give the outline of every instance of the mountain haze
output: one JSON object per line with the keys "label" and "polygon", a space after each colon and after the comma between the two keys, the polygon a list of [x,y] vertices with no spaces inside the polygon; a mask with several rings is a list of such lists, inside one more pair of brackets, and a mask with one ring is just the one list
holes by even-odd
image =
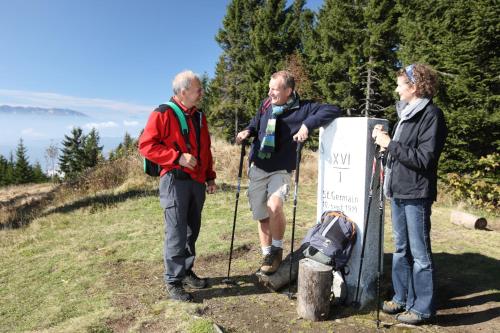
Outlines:
{"label": "mountain haze", "polygon": [[68,116],[85,117],[89,117],[84,113],[80,112],[69,109],[55,108],[28,107],[3,105],[0,105],[0,115],[4,114],[23,115],[31,115],[54,116]]}

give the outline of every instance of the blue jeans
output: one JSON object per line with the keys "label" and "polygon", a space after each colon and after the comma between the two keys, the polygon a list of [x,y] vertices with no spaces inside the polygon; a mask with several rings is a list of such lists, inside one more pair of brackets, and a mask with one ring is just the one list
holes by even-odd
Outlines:
{"label": "blue jeans", "polygon": [[434,292],[435,284],[430,237],[431,220],[430,222],[432,199],[391,199],[393,234],[395,245],[392,266],[392,281],[395,294],[392,300],[396,303],[405,306],[406,310],[419,314],[423,318],[429,318],[435,314],[434,301]]}

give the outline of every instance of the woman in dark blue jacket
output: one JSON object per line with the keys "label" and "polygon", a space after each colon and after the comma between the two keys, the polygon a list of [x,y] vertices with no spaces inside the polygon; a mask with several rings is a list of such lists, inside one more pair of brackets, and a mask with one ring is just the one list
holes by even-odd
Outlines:
{"label": "woman in dark blue jacket", "polygon": [[429,66],[421,64],[413,64],[397,72],[397,91],[401,100],[396,104],[399,120],[393,132],[392,139],[377,126],[374,130],[373,135],[378,145],[387,151],[386,177],[384,184],[384,193],[391,201],[391,209],[395,249],[392,266],[392,279],[395,296],[390,300],[383,303],[383,312],[397,314],[396,319],[403,323],[419,324],[429,320],[435,313],[435,282],[430,237],[431,217],[431,207],[437,196],[437,173],[438,161],[444,145],[447,133],[443,112],[431,102],[437,88],[437,75]]}

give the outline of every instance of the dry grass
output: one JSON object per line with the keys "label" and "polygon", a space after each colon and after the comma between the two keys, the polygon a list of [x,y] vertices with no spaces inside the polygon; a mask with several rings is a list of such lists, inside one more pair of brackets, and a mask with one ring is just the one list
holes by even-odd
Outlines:
{"label": "dry grass", "polygon": [[[214,138],[212,141],[212,150],[214,161],[214,165],[219,183],[223,182],[228,183],[232,183],[236,182],[241,154],[241,145],[232,145],[218,138]],[[302,152],[302,158],[300,166],[300,182],[306,184],[315,184],[317,181],[317,152],[313,152],[305,149]],[[250,147],[246,146],[245,160],[243,166],[243,177],[245,180],[248,169],[248,155]]]}

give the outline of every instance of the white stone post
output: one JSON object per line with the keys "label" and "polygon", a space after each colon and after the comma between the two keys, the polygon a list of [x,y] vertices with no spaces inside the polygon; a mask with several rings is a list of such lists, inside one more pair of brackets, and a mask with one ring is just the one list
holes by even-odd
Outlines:
{"label": "white stone post", "polygon": [[[320,128],[320,133],[318,173],[318,191],[317,218],[318,222],[324,210],[341,210],[355,222],[357,227],[357,240],[347,267],[346,283],[348,287],[347,303],[352,302],[355,295],[360,261],[366,214],[368,208],[370,180],[374,155],[378,156],[371,133],[375,124],[382,124],[385,130],[389,129],[387,120],[362,117],[342,117],[337,119],[325,128]],[[379,237],[380,220],[379,197],[379,175],[378,168],[375,176],[367,232],[359,294],[358,298],[363,307],[376,296],[377,260]],[[383,236],[381,243],[383,247]]]}

